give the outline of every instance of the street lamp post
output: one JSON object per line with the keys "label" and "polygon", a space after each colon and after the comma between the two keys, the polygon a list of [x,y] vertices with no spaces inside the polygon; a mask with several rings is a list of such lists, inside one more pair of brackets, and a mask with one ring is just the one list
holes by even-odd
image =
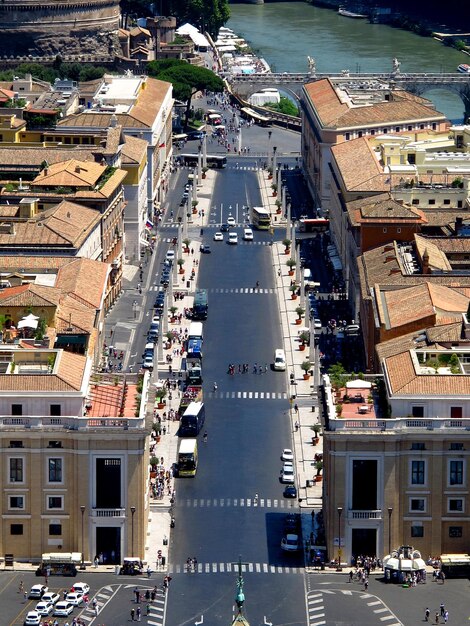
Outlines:
{"label": "street lamp post", "polygon": [[342,507],[338,507],[337,509],[338,517],[338,565],[336,571],[342,571],[341,562],[342,551],[341,548],[341,519],[342,511],[343,511]]}
{"label": "street lamp post", "polygon": [[134,515],[136,511],[136,507],[131,505],[131,553],[132,551],[131,556],[134,557]]}
{"label": "street lamp post", "polygon": [[276,177],[277,165],[276,160],[277,146],[273,146],[273,162],[272,166],[273,172],[273,177],[274,181],[276,181]]}
{"label": "street lamp post", "polygon": [[80,570],[85,570],[84,557],[84,517],[85,509],[86,509],[85,505],[81,505],[80,507],[81,515],[81,548],[82,556],[81,561]]}
{"label": "street lamp post", "polygon": [[389,521],[388,530],[388,550],[389,556],[391,553],[391,533],[392,527],[391,529],[393,508],[392,507],[388,507],[388,517]]}

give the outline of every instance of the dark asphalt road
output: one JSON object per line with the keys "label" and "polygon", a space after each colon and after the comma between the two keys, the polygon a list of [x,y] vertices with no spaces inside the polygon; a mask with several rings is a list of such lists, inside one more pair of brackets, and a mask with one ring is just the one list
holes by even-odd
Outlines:
{"label": "dark asphalt road", "polygon": [[[290,445],[290,427],[287,420],[287,378],[285,373],[271,371],[274,349],[283,345],[269,234],[256,232],[254,243],[243,243],[242,229],[238,226],[239,244],[235,246],[212,241],[213,229],[206,229],[203,240],[211,245],[212,253],[202,257],[197,286],[209,289],[209,316],[204,325],[204,363],[207,445],[200,436],[198,473],[194,479],[177,480],[176,528],[172,538],[170,565],[173,579],[168,600],[167,625],[192,623],[204,615],[204,623],[225,624],[231,619],[237,580],[234,564],[240,557],[246,563],[245,586],[247,615],[256,623],[262,623],[264,616],[275,623],[305,624],[305,605],[301,555],[284,554],[280,547],[284,518],[291,503],[284,500],[279,479],[281,449]],[[223,205],[226,219],[229,206],[260,203],[256,173],[229,168],[218,176],[211,204],[218,206]],[[226,372],[228,363],[250,363],[250,373],[231,376]],[[202,572],[190,574],[183,572],[187,556],[197,557]],[[254,362],[269,366],[265,374],[252,374]],[[253,288],[257,280],[260,284],[260,292],[241,293],[236,290]],[[215,380],[218,385],[217,393],[211,391]],[[258,504],[253,503],[256,492],[259,496]]]}

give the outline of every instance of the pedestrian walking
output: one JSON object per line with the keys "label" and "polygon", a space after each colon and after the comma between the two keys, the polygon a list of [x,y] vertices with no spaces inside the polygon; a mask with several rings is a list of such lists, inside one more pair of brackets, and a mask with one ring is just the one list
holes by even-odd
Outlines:
{"label": "pedestrian walking", "polygon": [[425,613],[425,621],[428,622],[429,622],[430,613],[430,609],[427,607],[426,606]]}
{"label": "pedestrian walking", "polygon": [[297,420],[295,423],[295,431],[298,432],[299,428],[299,423]]}
{"label": "pedestrian walking", "polygon": [[138,623],[139,622],[141,621],[141,608],[139,607],[137,607],[136,614]]}
{"label": "pedestrian walking", "polygon": [[436,611],[435,616],[435,624],[439,624],[439,613],[440,612]]}
{"label": "pedestrian walking", "polygon": [[297,415],[299,412],[299,408],[297,404],[297,402],[294,406],[294,411]]}
{"label": "pedestrian walking", "polygon": [[135,609],[133,608],[131,608],[130,613],[131,617],[131,621],[135,621]]}
{"label": "pedestrian walking", "polygon": [[448,622],[448,618],[449,614],[448,610],[445,610],[444,615],[444,623],[447,623]]}
{"label": "pedestrian walking", "polygon": [[440,606],[440,616],[442,616],[443,618],[445,611],[445,605],[442,601],[441,603]]}

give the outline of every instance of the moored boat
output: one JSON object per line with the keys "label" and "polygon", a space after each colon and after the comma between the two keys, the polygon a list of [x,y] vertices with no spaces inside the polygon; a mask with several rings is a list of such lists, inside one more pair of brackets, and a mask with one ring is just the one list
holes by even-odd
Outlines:
{"label": "moored boat", "polygon": [[355,19],[363,19],[367,18],[367,15],[353,12],[345,9],[341,7],[339,7],[338,12],[339,15]]}

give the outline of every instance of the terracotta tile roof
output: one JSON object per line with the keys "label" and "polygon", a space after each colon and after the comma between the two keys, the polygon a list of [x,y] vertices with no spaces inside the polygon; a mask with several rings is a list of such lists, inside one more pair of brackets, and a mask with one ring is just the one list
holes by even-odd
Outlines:
{"label": "terracotta tile roof", "polygon": [[442,252],[432,239],[415,234],[415,241],[417,252],[422,260],[426,253],[430,261],[428,261],[431,269],[436,270],[451,271],[452,268],[444,252]]}
{"label": "terracotta tile roof", "polygon": [[387,328],[397,328],[434,315],[434,310],[428,289],[427,284],[422,284],[401,289],[381,291],[381,295],[385,306],[386,317],[388,318]]}
{"label": "terracotta tile roof", "polygon": [[145,124],[147,127],[152,127],[168,92],[172,90],[172,84],[152,78],[148,78],[145,83],[145,87],[140,92],[136,103],[129,112],[129,116],[134,119]]}
{"label": "terracotta tile roof", "polygon": [[384,359],[383,366],[387,374],[391,393],[400,396],[404,395],[417,397],[424,396],[428,397],[433,396],[452,396],[456,397],[464,395],[470,395],[470,376],[464,375],[418,374],[415,368],[410,351],[407,351]]}
{"label": "terracotta tile roof", "polygon": [[56,288],[42,285],[26,284],[21,286],[11,287],[0,291],[0,307],[26,307],[30,306],[39,307],[45,307],[58,306],[60,299],[60,293]]}
{"label": "terracotta tile roof", "polygon": [[123,164],[139,164],[146,158],[148,142],[145,140],[140,138],[136,138],[126,134],[124,144],[121,151],[122,161]]}
{"label": "terracotta tile roof", "polygon": [[434,110],[429,106],[413,98],[404,98],[401,92],[390,100],[363,106],[352,106],[346,100],[342,102],[332,82],[328,79],[322,79],[305,85],[303,89],[311,103],[315,109],[323,127],[342,129],[362,128],[377,125],[387,125],[395,123],[404,123],[425,120],[445,120],[444,115]]}
{"label": "terracotta tile roof", "polygon": [[40,148],[17,146],[2,146],[0,143],[0,167],[19,165],[20,166],[32,166],[39,167],[43,161],[47,161],[51,165],[57,163],[66,161],[74,158],[80,161],[94,161],[94,154],[99,148],[96,146],[82,146],[78,145],[74,147],[65,148],[41,147]]}
{"label": "terracotta tile roof", "polygon": [[151,36],[150,32],[147,29],[137,26],[129,30],[130,36],[134,37],[140,35],[140,34],[144,34],[145,36],[150,38]]}
{"label": "terracotta tile roof", "polygon": [[125,129],[131,128],[132,129],[138,128],[147,129],[148,125],[125,113],[124,114],[118,113],[93,112],[86,112],[68,116],[64,118],[57,123],[57,128],[65,127],[76,128],[83,128],[87,129],[96,128],[108,128],[113,115],[116,115],[119,124]]}
{"label": "terracotta tile roof", "polygon": [[135,407],[137,399],[137,386],[129,383],[125,388],[121,385],[112,385],[103,383],[91,385],[88,393],[90,400],[91,407],[87,410],[87,417],[135,417]]}
{"label": "terracotta tile roof", "polygon": [[440,285],[429,282],[427,284],[432,303],[438,313],[442,315],[441,319],[444,319],[444,313],[458,313],[461,320],[461,313],[466,313],[470,299],[455,289],[453,289],[444,285]]}
{"label": "terracotta tile roof", "polygon": [[423,216],[423,212],[394,200],[390,193],[388,192],[352,201],[346,203],[352,225],[357,226],[362,223],[387,221],[385,222],[392,222],[397,221],[401,223],[406,223],[427,222]]}
{"label": "terracotta tile roof", "polygon": [[19,205],[0,205],[0,218],[4,219],[5,218],[12,217],[16,217],[19,211]]}
{"label": "terracotta tile roof", "polygon": [[101,308],[109,270],[109,265],[101,262],[85,258],[76,258],[70,263],[60,268],[57,276],[56,287],[68,294],[73,294],[79,297],[83,303],[95,310]]}
{"label": "terracotta tile roof", "polygon": [[424,211],[428,222],[428,227],[446,227],[449,225],[454,228],[457,217],[461,217],[465,221],[468,217],[468,212],[462,209],[430,210],[426,208]]}
{"label": "terracotta tile roof", "polygon": [[[411,349],[428,348],[438,348],[438,339],[433,339],[428,333],[436,328],[443,329],[449,329],[449,327],[443,326],[441,327],[433,327],[432,329],[418,330],[380,343],[375,346],[375,348],[379,361]],[[457,324],[451,324],[452,329]],[[461,328],[461,324],[459,324],[459,329]]]}
{"label": "terracotta tile roof", "polygon": [[454,343],[459,342],[460,344],[466,342],[462,337],[462,320],[454,321],[450,324],[435,326],[426,330],[428,341],[432,343],[446,343],[450,342]]}
{"label": "terracotta tile roof", "polygon": [[468,254],[470,251],[470,238],[466,237],[444,237],[440,238],[436,238],[432,240],[435,245],[442,251],[446,254],[453,253],[463,253]]}
{"label": "terracotta tile roof", "polygon": [[0,272],[31,273],[44,273],[57,270],[64,265],[71,262],[75,259],[70,257],[50,256],[41,256],[21,255],[19,254],[14,256],[0,256]]}
{"label": "terracotta tile roof", "polygon": [[0,233],[0,256],[1,254],[1,246],[52,246],[65,246],[79,249],[99,223],[101,218],[100,213],[93,209],[71,202],[64,200],[57,206],[38,214],[33,218],[26,221],[19,221],[14,223],[13,233]]}
{"label": "terracotta tile roof", "polygon": [[32,186],[48,186],[59,187],[57,186],[69,187],[88,188],[95,185],[97,181],[106,169],[107,165],[104,165],[90,161],[80,161],[73,159],[49,165],[49,168],[44,168],[40,174],[33,180]]}
{"label": "terracotta tile roof", "polygon": [[[368,140],[364,137],[331,146],[331,152],[336,163],[346,190],[351,191],[385,192],[389,191],[393,182],[393,176],[383,173],[383,168],[375,154]],[[400,181],[397,175],[395,183]]]}
{"label": "terracotta tile roof", "polygon": [[72,296],[66,295],[61,301],[55,317],[55,329],[57,333],[92,334],[94,330],[96,311],[82,303]]}

